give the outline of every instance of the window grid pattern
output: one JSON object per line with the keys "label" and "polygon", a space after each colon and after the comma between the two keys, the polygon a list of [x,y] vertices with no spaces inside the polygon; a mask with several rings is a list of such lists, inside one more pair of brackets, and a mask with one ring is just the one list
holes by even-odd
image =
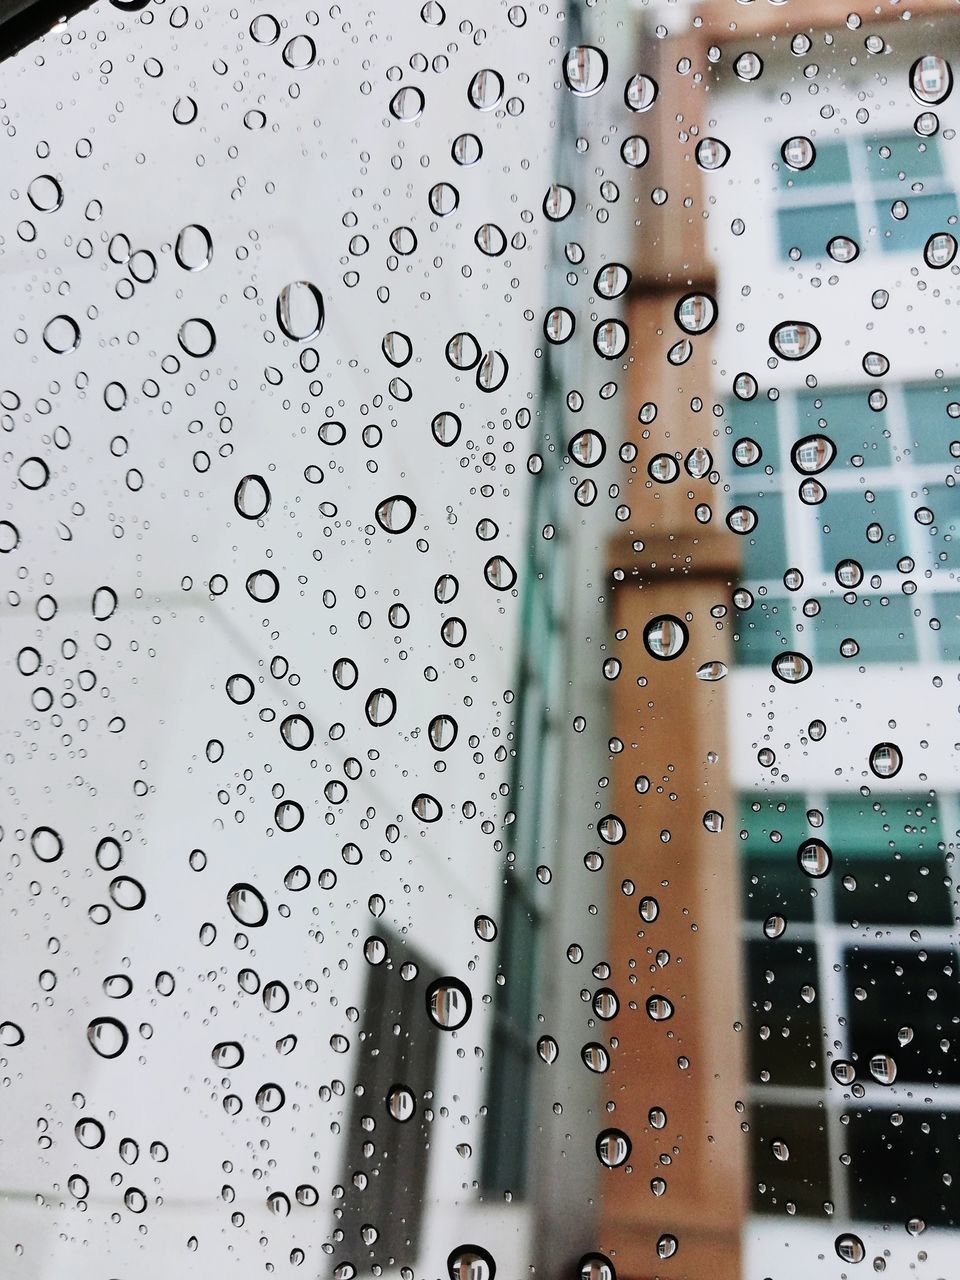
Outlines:
{"label": "window grid pattern", "polygon": [[[864,1181],[862,1160],[852,1162],[860,1172],[856,1185],[845,1156],[865,1115],[874,1128],[895,1131],[934,1105],[960,1133],[960,1051],[956,1013],[960,960],[955,897],[944,860],[956,852],[960,830],[960,795],[917,796],[894,793],[859,803],[825,793],[785,794],[774,805],[766,793],[742,794],[740,833],[745,892],[742,924],[751,992],[751,1056],[748,1092],[754,1148],[754,1211],[781,1214],[793,1194],[799,1216],[822,1216],[826,1198],[837,1220],[905,1222],[912,1212],[940,1225],[959,1225],[960,1215],[951,1186],[930,1182],[923,1214],[924,1195],[908,1205],[911,1166],[904,1166],[901,1181],[891,1188],[887,1168],[876,1170],[876,1185]],[[922,1080],[902,1066],[893,1084],[878,1083],[868,1065],[872,1053],[897,1055],[902,1049],[888,1035],[874,1043],[857,1030],[859,1000],[882,1002],[885,1015],[905,1028],[934,1016],[940,1044],[921,1043],[917,1061],[936,1073]],[[930,893],[913,903],[905,893],[898,895],[900,923],[883,923],[868,908],[869,920],[847,919],[846,900],[855,901],[870,877],[857,874],[859,861],[901,866],[908,872],[900,887],[929,884]],[[798,838],[820,837],[834,852],[834,868],[824,880],[808,881],[797,865]],[[912,999],[885,960],[918,953],[919,943],[928,1005]],[[770,1154],[770,1147],[792,1126],[799,1148],[790,1157],[815,1168],[808,1178],[791,1173]],[[856,1093],[833,1078],[832,1063],[854,1060]],[[884,985],[856,994],[858,969],[884,971]],[[781,913],[787,921],[785,932],[769,941],[763,922]],[[806,1042],[796,1020],[781,1013],[800,1008],[814,1032]],[[777,1060],[790,1081],[762,1075]],[[816,829],[804,819],[809,810],[823,813],[823,825]],[[812,990],[807,1004],[797,988],[797,976]],[[777,1006],[778,969],[788,970]],[[870,822],[868,810],[876,801],[881,817]],[[953,1150],[945,1151],[946,1169],[952,1168]],[[931,995],[940,985],[938,1009]]]}
{"label": "window grid pattern", "polygon": [[[946,411],[957,391],[947,386],[924,383],[886,385],[887,406],[877,413],[868,406],[869,385],[784,394],[779,400],[726,405],[732,440],[751,436],[765,454],[753,467],[736,469],[731,481],[730,505],[749,505],[758,512],[757,530],[743,538],[742,582],[754,593],[755,607],[739,616],[738,662],[768,665],[776,651],[770,636],[779,629],[779,648],[798,648],[820,662],[841,662],[840,642],[849,635],[861,642],[862,660],[901,662],[960,661],[951,624],[956,613],[960,554],[960,492],[955,482],[960,466],[950,446],[960,435],[960,425]],[[828,497],[818,505],[806,505],[796,496],[802,478],[789,461],[793,443],[810,434],[824,434],[838,444],[838,457],[821,477]],[[834,573],[837,562],[850,556],[865,568],[855,605],[845,603]],[[797,567],[803,574],[803,586],[791,594],[782,583],[783,566]],[[805,618],[801,606],[813,598],[821,603],[821,615]],[[866,528],[879,523],[884,533],[877,543],[867,540]],[[915,514],[924,507],[934,513],[931,524],[920,523]],[[914,567],[898,568],[905,557]]]}
{"label": "window grid pattern", "polygon": [[[835,236],[845,236],[855,241],[863,253],[877,243],[885,253],[921,250],[929,236],[956,223],[958,211],[957,199],[936,136],[924,140],[907,131],[885,136],[855,137],[823,144],[811,169],[795,173],[781,164],[777,215],[779,252],[784,256],[797,247],[805,257],[824,257],[828,241]],[[898,218],[891,211],[898,200],[906,204],[906,215]]]}

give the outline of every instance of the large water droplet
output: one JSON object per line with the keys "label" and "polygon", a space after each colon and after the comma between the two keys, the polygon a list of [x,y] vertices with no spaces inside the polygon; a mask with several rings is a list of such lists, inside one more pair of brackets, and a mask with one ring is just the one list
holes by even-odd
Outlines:
{"label": "large water droplet", "polygon": [[277,297],[276,310],[277,322],[282,332],[291,340],[299,343],[311,340],[321,332],[325,318],[324,300],[320,292],[310,281],[298,280],[284,286]]}
{"label": "large water droplet", "polygon": [[872,772],[879,778],[888,779],[897,775],[902,767],[902,754],[898,746],[890,742],[880,742],[872,748],[869,758],[869,766]]}
{"label": "large water droplet", "polygon": [[175,247],[175,259],[183,269],[192,272],[198,272],[207,267],[212,260],[213,252],[212,238],[206,228],[198,224],[188,224],[182,228],[178,235]]}
{"label": "large water droplet", "polygon": [[812,475],[817,474],[829,467],[836,457],[837,451],[835,444],[830,438],[822,435],[809,435],[795,443],[791,450],[791,458],[794,468],[802,474]]}
{"label": "large water droplet", "polygon": [[505,557],[498,555],[489,559],[484,568],[484,577],[488,585],[498,590],[503,591],[511,589],[517,581],[517,574],[515,569]]}
{"label": "large water droplet", "polygon": [[376,509],[375,518],[382,529],[389,533],[398,534],[406,532],[413,524],[416,514],[416,506],[411,499],[404,495],[394,495],[381,502]]}
{"label": "large water droplet", "polygon": [[183,322],[178,332],[178,341],[183,351],[194,358],[202,358],[208,355],[214,350],[216,343],[216,335],[213,327],[206,319],[195,317]]}
{"label": "large water droplet", "polygon": [[124,1025],[116,1019],[107,1017],[92,1020],[87,1029],[87,1037],[91,1046],[98,1055],[106,1059],[112,1059],[121,1055],[128,1044],[128,1033]]}
{"label": "large water droplet", "polygon": [[689,638],[687,627],[680,619],[673,615],[659,615],[646,624],[643,634],[644,645],[651,656],[659,660],[670,660],[679,657],[686,648]]}
{"label": "large water droplet", "polygon": [[626,325],[621,321],[614,319],[607,319],[596,326],[594,333],[594,349],[602,356],[607,359],[616,359],[625,352],[629,344],[629,332]]}
{"label": "large water droplet", "polygon": [[710,172],[721,169],[728,161],[730,154],[730,150],[726,143],[716,137],[705,137],[697,145],[695,154],[697,163],[702,170]]}
{"label": "large water droplet", "polygon": [[811,167],[816,160],[816,151],[813,143],[808,137],[797,136],[791,138],[784,142],[781,148],[781,156],[787,166],[793,171],[802,171]]}
{"label": "large water droplet", "polygon": [[406,1085],[397,1083],[390,1088],[386,1096],[385,1103],[387,1111],[391,1118],[401,1123],[406,1123],[413,1117],[416,1111],[416,1099],[412,1090]]}
{"label": "large water droplet", "polygon": [[425,99],[421,90],[415,86],[409,85],[400,89],[391,100],[389,107],[391,114],[398,120],[405,123],[412,122],[419,118],[423,111],[425,103]]}
{"label": "large water droplet", "polygon": [[637,73],[627,81],[624,91],[624,99],[627,106],[632,112],[643,113],[650,109],[653,105],[658,95],[658,85],[654,79],[642,73]]}
{"label": "large water droplet", "polygon": [[43,330],[43,341],[50,351],[56,354],[67,354],[73,352],[79,347],[81,339],[80,330],[76,322],[72,317],[65,315],[58,315],[48,321]]}
{"label": "large water droplet", "polygon": [[496,1272],[496,1264],[491,1254],[481,1246],[474,1244],[464,1244],[453,1250],[448,1257],[447,1266],[450,1280],[494,1280]]}
{"label": "large water droplet", "polygon": [[625,1132],[617,1128],[610,1128],[602,1131],[598,1134],[596,1141],[596,1151],[598,1158],[603,1165],[609,1168],[616,1168],[624,1164],[629,1158],[632,1148],[632,1142]]}
{"label": "large water droplet", "polygon": [[718,313],[716,301],[709,295],[702,293],[691,293],[680,299],[675,308],[675,319],[678,326],[687,334],[700,334],[709,330],[716,321]]}
{"label": "large water droplet", "polygon": [[472,1010],[472,996],[466,984],[454,977],[437,978],[426,990],[426,1007],[429,1018],[438,1027],[444,1030],[453,1031],[463,1026],[469,1018]]}
{"label": "large water droplet", "polygon": [[854,1264],[862,1262],[867,1254],[861,1238],[852,1233],[844,1233],[837,1236],[835,1242],[835,1250],[839,1258],[845,1263]]}
{"label": "large water droplet", "polygon": [[809,357],[820,346],[821,336],[817,328],[809,322],[797,321],[786,321],[774,328],[770,334],[769,343],[774,352],[786,360],[799,360]]}
{"label": "large water droplet", "polygon": [[396,714],[397,705],[395,696],[389,689],[380,687],[372,691],[365,702],[365,713],[370,724],[375,727],[382,727],[390,723]]}
{"label": "large water droplet", "polygon": [[958,243],[955,237],[947,232],[940,232],[929,236],[924,248],[924,259],[927,265],[935,269],[943,269],[952,263],[958,252]]}
{"label": "large water droplet", "polygon": [[227,895],[227,904],[234,918],[241,924],[249,928],[264,926],[268,916],[268,908],[264,897],[252,884],[239,882],[232,886]]}
{"label": "large water droplet", "polygon": [[36,857],[43,862],[53,862],[59,859],[64,851],[63,841],[58,832],[47,826],[39,826],[32,832],[30,840],[31,847]]}
{"label": "large water droplet", "polygon": [[813,664],[806,656],[796,652],[789,651],[777,655],[772,661],[772,671],[778,678],[787,683],[795,684],[807,679],[813,671]]}
{"label": "large water droplet", "polygon": [[565,83],[570,90],[579,96],[588,97],[598,93],[604,85],[607,77],[607,59],[605,54],[597,48],[590,46],[575,46],[567,52],[563,65],[563,72]]}
{"label": "large water droplet", "polygon": [[314,731],[311,721],[305,716],[299,713],[294,713],[284,718],[280,726],[280,732],[283,742],[294,751],[301,751],[308,749],[314,738]]}
{"label": "large water droplet", "polygon": [[488,68],[478,71],[473,77],[468,88],[468,99],[472,106],[481,111],[488,111],[494,109],[499,103],[504,93],[504,82],[502,76],[494,70]]}
{"label": "large water droplet", "polygon": [[35,209],[41,212],[49,213],[58,210],[63,202],[63,190],[59,182],[52,175],[44,174],[35,178],[28,184],[27,191],[28,199]]}
{"label": "large water droplet", "polygon": [[917,59],[911,67],[909,77],[910,89],[917,101],[925,105],[936,105],[944,101],[949,95],[952,89],[953,78],[950,63],[938,55],[928,54]]}
{"label": "large water droplet", "polygon": [[246,519],[255,520],[264,516],[270,507],[271,495],[267,483],[263,476],[255,474],[248,474],[241,479],[235,491],[234,502],[237,512]]}
{"label": "large water droplet", "polygon": [[823,878],[829,873],[832,863],[832,852],[825,842],[812,838],[803,842],[798,849],[797,858],[801,869],[809,876],[813,878]]}

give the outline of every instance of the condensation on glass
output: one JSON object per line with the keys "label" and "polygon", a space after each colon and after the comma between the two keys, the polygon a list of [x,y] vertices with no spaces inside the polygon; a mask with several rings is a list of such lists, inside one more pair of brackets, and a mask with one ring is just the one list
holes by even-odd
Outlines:
{"label": "condensation on glass", "polygon": [[940,1280],[960,1267],[960,981],[958,977],[960,386],[957,357],[960,25],[953,0],[847,7],[832,0],[333,5],[105,0],[62,16],[37,3],[0,17],[0,123],[3,127],[0,549],[3,718],[0,1273],[15,1280],[281,1276],[587,1280],[782,1280],[876,1272]]}

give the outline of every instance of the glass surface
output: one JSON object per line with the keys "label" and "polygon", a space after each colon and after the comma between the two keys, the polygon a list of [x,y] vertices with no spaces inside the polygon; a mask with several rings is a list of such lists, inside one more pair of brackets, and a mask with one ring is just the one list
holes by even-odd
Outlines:
{"label": "glass surface", "polygon": [[0,1276],[14,1280],[152,1280],[305,1275],[326,1280],[792,1280],[873,1272],[941,1280],[960,1271],[960,937],[954,868],[960,823],[960,520],[958,18],[953,0],[888,1],[856,10],[830,0],[609,0],[482,5],[442,0],[307,9],[292,3],[0,3],[0,122],[3,128],[0,536],[3,799],[0,815]]}

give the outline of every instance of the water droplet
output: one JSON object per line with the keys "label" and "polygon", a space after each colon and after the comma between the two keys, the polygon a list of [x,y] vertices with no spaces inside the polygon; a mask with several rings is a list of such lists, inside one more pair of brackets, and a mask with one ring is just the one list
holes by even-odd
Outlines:
{"label": "water droplet", "polygon": [[909,79],[910,89],[917,101],[925,105],[936,105],[946,100],[952,89],[953,78],[950,63],[940,56],[930,54],[921,57],[914,62],[910,70]]}
{"label": "water droplet", "polygon": [[279,1084],[271,1082],[261,1085],[255,1096],[255,1100],[258,1107],[264,1114],[271,1114],[280,1110],[285,1102],[285,1092]]}
{"label": "water droplet", "polygon": [[800,868],[809,876],[813,878],[824,878],[829,872],[832,865],[832,853],[829,847],[819,839],[812,838],[803,842],[798,849],[797,857]]}
{"label": "water droplet", "polygon": [[476,385],[482,391],[489,393],[497,391],[504,383],[508,374],[508,364],[506,359],[500,351],[492,350],[484,353],[476,372]]}
{"label": "water droplet", "polygon": [[449,1031],[454,1031],[462,1027],[470,1017],[472,1009],[472,996],[467,986],[457,978],[448,976],[436,979],[428,987],[426,993],[426,1007],[429,1018],[439,1028]]}
{"label": "water droplet", "polygon": [[581,1059],[588,1069],[599,1074],[605,1073],[609,1067],[610,1062],[608,1050],[601,1044],[597,1042],[589,1042],[581,1048]]}
{"label": "water droplet", "polygon": [[563,65],[563,75],[568,88],[575,94],[585,97],[593,96],[603,88],[607,77],[607,59],[601,50],[590,46],[575,46],[567,52]]}
{"label": "water droplet", "polygon": [[789,321],[779,324],[770,334],[769,343],[774,352],[786,360],[801,360],[811,355],[820,345],[821,335],[815,326],[808,322],[798,321]]}
{"label": "water droplet", "polygon": [[695,154],[698,166],[703,170],[709,172],[721,169],[728,162],[730,155],[730,150],[726,143],[716,137],[705,137],[697,145]]}
{"label": "water droplet", "polygon": [[194,358],[202,358],[208,355],[214,350],[216,343],[216,335],[213,327],[206,319],[195,317],[183,322],[178,332],[178,341],[184,352]]}
{"label": "water droplet", "polygon": [[76,322],[72,317],[65,315],[58,315],[48,321],[43,330],[43,341],[50,351],[56,354],[67,354],[74,351],[79,347],[81,339],[80,330]]}
{"label": "water droplet", "polygon": [[643,634],[644,645],[652,657],[661,660],[670,660],[679,657],[687,647],[689,636],[686,625],[674,615],[659,615],[646,624]]}
{"label": "water droplet", "polygon": [[663,1259],[668,1259],[672,1257],[677,1253],[679,1246],[677,1238],[671,1234],[665,1233],[658,1238],[656,1246],[656,1250],[658,1258]]}
{"label": "water droplet", "polygon": [[271,499],[270,490],[263,476],[256,474],[248,474],[241,479],[235,491],[234,504],[238,514],[249,520],[259,520],[269,510]]}
{"label": "water droplet", "polygon": [[412,1090],[404,1084],[396,1083],[389,1090],[386,1096],[385,1103],[388,1114],[397,1122],[405,1123],[412,1119],[416,1111],[417,1105],[415,1096]]}
{"label": "water droplet", "polygon": [[436,798],[426,793],[420,793],[414,799],[411,806],[412,813],[419,820],[426,823],[432,823],[438,821],[442,815],[442,808]]}
{"label": "water droplet", "polygon": [[390,723],[396,714],[397,705],[395,695],[388,688],[377,688],[370,693],[365,704],[365,712],[369,723],[375,727],[382,727]]}
{"label": "water droplet", "polygon": [[11,1021],[4,1021],[0,1023],[0,1045],[7,1047],[16,1047],[23,1043],[25,1038],[22,1028],[17,1024]]}
{"label": "water droplet", "polygon": [[27,188],[27,195],[30,202],[37,211],[45,213],[53,212],[59,209],[63,203],[64,195],[61,185],[52,175],[44,174],[32,179]]}
{"label": "water droplet", "polygon": [[807,679],[811,675],[813,668],[812,662],[805,656],[797,652],[789,651],[777,655],[772,661],[772,671],[778,678],[787,683],[797,684]]}
{"label": "water droplet", "polygon": [[320,292],[310,281],[298,280],[285,285],[277,297],[276,310],[277,322],[282,332],[294,342],[305,342],[315,338],[322,330],[325,318],[324,300]]}
{"label": "water droplet", "polygon": [[625,139],[621,147],[621,157],[626,164],[632,168],[639,168],[645,165],[649,157],[649,147],[645,138],[637,135],[633,135]]}
{"label": "water droplet", "polygon": [[551,1036],[542,1036],[537,1043],[537,1049],[538,1055],[545,1064],[551,1065],[556,1061],[559,1055],[559,1048],[556,1040]]}
{"label": "water droplet", "polygon": [[397,367],[402,367],[408,363],[412,356],[413,350],[412,342],[406,334],[396,331],[391,331],[384,336],[381,346],[384,355],[390,363]]}
{"label": "water droplet", "polygon": [[413,524],[417,509],[412,500],[404,495],[394,495],[381,502],[376,509],[375,515],[377,522],[383,530],[389,533],[398,534],[406,532]]}
{"label": "water droplet", "polygon": [[655,80],[642,73],[637,73],[630,78],[625,85],[624,96],[625,103],[630,110],[637,113],[644,113],[652,107],[658,95],[658,86]]}
{"label": "water droplet", "polygon": [[58,860],[64,852],[64,847],[62,839],[58,832],[47,826],[40,826],[34,829],[30,839],[31,847],[35,855],[40,861],[49,863]]}
{"label": "water droplet", "polygon": [[759,78],[763,70],[763,60],[756,52],[746,51],[738,55],[734,63],[734,70],[738,78],[746,82],[750,82]]}
{"label": "water droplet", "polygon": [[491,1254],[479,1245],[471,1244],[464,1244],[453,1250],[448,1257],[447,1266],[450,1280],[494,1280],[496,1272],[496,1264]]}
{"label": "water droplet", "polygon": [[848,558],[839,561],[835,567],[835,577],[838,584],[849,590],[859,586],[864,576],[863,569],[858,561]]}
{"label": "water droplet", "polygon": [[561,344],[569,340],[573,335],[576,325],[575,317],[566,307],[555,307],[546,314],[543,324],[544,337],[553,344]]}
{"label": "water droplet", "polygon": [[504,82],[502,76],[494,70],[488,68],[478,71],[473,77],[468,88],[468,99],[472,106],[481,111],[488,111],[494,109],[501,101],[504,91]]}
{"label": "water droplet", "polygon": [[824,435],[809,435],[792,445],[791,460],[795,469],[802,474],[812,475],[822,472],[830,466],[836,457],[837,450],[833,441]]}
{"label": "water droplet", "polygon": [[314,730],[311,722],[305,715],[295,713],[283,718],[280,727],[281,738],[287,746],[296,751],[302,751],[308,749],[314,740]]}
{"label": "water droplet", "polygon": [[811,167],[816,160],[816,151],[813,143],[808,137],[797,136],[791,138],[784,142],[781,148],[781,155],[784,162],[791,170],[802,171]]}
{"label": "water droplet", "polygon": [[678,326],[687,334],[701,334],[709,330],[716,323],[718,312],[716,302],[711,296],[703,293],[690,293],[680,299],[675,308],[675,319]]}
{"label": "water droplet", "polygon": [[87,1029],[87,1037],[91,1046],[98,1055],[106,1059],[112,1059],[121,1055],[128,1044],[128,1033],[124,1025],[116,1019],[107,1017],[92,1020]]}
{"label": "water droplet", "polygon": [[312,38],[304,34],[300,34],[290,39],[284,47],[282,54],[282,58],[285,64],[294,69],[304,69],[312,65],[316,57],[316,47]]}
{"label": "water droplet", "polygon": [[616,1168],[624,1164],[629,1158],[632,1148],[631,1140],[624,1131],[616,1128],[611,1128],[601,1131],[598,1135],[596,1141],[596,1151],[598,1158],[603,1165],[609,1168]]}
{"label": "water droplet", "polygon": [[844,1233],[836,1237],[834,1246],[838,1257],[845,1263],[854,1264],[862,1262],[867,1255],[862,1240],[853,1233]]}
{"label": "water droplet", "polygon": [[139,882],[131,877],[119,876],[110,881],[109,893],[112,900],[120,909],[130,911],[138,910],[144,905],[146,898],[146,891]]}
{"label": "water droplet", "polygon": [[230,1041],[217,1043],[212,1051],[212,1060],[219,1069],[230,1070],[241,1065],[244,1060],[244,1050],[238,1042]]}
{"label": "water droplet", "polygon": [[272,14],[262,14],[257,16],[251,21],[249,29],[251,37],[258,43],[268,45],[275,43],[279,37],[280,31],[280,24]]}
{"label": "water droplet", "polygon": [[424,109],[425,99],[421,90],[415,86],[409,85],[400,89],[391,100],[389,107],[391,114],[398,120],[405,123],[413,122],[420,117]]}
{"label": "water droplet", "polygon": [[252,884],[239,882],[232,886],[227,895],[227,904],[234,918],[242,925],[249,928],[261,927],[265,924],[268,916],[268,908],[264,897]]}
{"label": "water droplet", "polygon": [[567,447],[569,455],[578,465],[589,468],[597,466],[604,458],[606,451],[606,443],[604,438],[599,432],[589,429],[580,432],[570,440]]}
{"label": "water droplet", "polygon": [[621,320],[609,319],[599,323],[594,332],[594,348],[602,356],[607,359],[616,359],[625,352],[629,344],[629,332],[626,325]]}
{"label": "water droplet", "polygon": [[887,779],[894,777],[898,774],[902,766],[902,754],[898,746],[889,742],[881,742],[874,746],[870,753],[869,760],[870,769],[878,778]]}
{"label": "water droplet", "polygon": [[869,1059],[869,1070],[872,1077],[879,1083],[885,1086],[890,1086],[895,1082],[897,1075],[897,1069],[895,1061],[888,1055],[882,1054],[876,1054]]}
{"label": "water droplet", "polygon": [[460,434],[462,425],[459,417],[451,412],[443,412],[438,414],[433,418],[431,428],[434,439],[444,447],[450,447],[456,442]]}
{"label": "water droplet", "polygon": [[615,1268],[609,1258],[600,1253],[587,1253],[581,1257],[577,1265],[578,1280],[617,1280]]}
{"label": "water droplet", "polygon": [[188,224],[182,228],[178,235],[175,247],[175,258],[181,268],[190,272],[197,272],[206,268],[212,260],[213,252],[212,238],[206,228],[198,224]]}
{"label": "water droplet", "polygon": [[947,232],[940,232],[929,236],[924,248],[924,259],[927,265],[935,269],[943,269],[952,263],[958,252],[958,243],[955,237]]}
{"label": "water droplet", "polygon": [[459,204],[459,192],[451,183],[441,182],[432,187],[428,194],[428,204],[432,211],[439,217],[446,217],[454,213]]}
{"label": "water droplet", "polygon": [[826,248],[829,255],[833,260],[843,264],[851,262],[858,258],[860,253],[860,248],[857,242],[848,236],[840,235],[831,238],[828,242]]}
{"label": "water droplet", "polygon": [[649,1017],[654,1021],[664,1021],[670,1019],[674,1013],[674,1008],[672,1003],[668,998],[661,995],[651,995],[646,1002],[646,1010]]}
{"label": "water droplet", "polygon": [[567,217],[574,208],[575,200],[575,194],[572,189],[561,184],[555,183],[548,188],[543,201],[543,211],[547,218],[553,221],[560,221]]}
{"label": "water droplet", "polygon": [[511,589],[517,581],[517,574],[515,569],[505,557],[498,555],[489,559],[484,568],[484,577],[488,585],[498,590],[503,591]]}

